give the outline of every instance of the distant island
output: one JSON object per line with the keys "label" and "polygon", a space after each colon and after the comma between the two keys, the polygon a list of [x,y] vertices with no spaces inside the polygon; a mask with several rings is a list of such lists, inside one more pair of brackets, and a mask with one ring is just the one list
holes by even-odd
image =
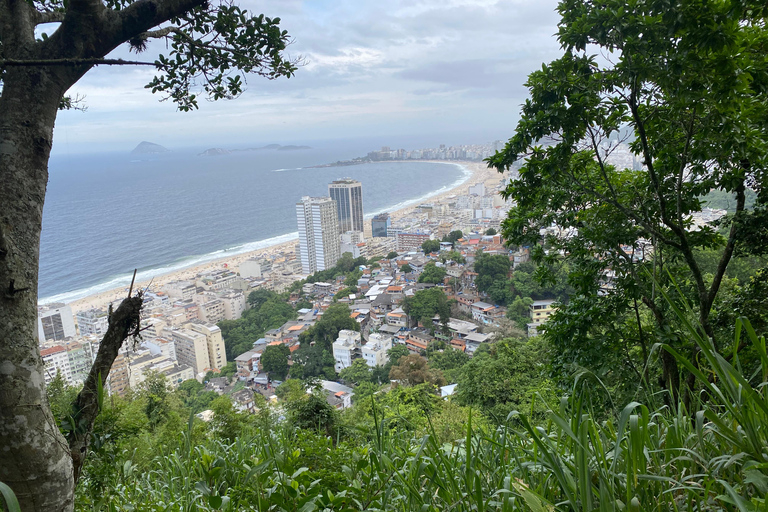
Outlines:
{"label": "distant island", "polygon": [[272,144],[261,147],[257,147],[241,149],[210,148],[198,154],[198,156],[219,156],[238,152],[270,150],[285,151],[291,151],[312,149],[310,146],[288,145],[283,146],[278,144]]}
{"label": "distant island", "polygon": [[155,154],[169,152],[170,150],[158,144],[146,141],[141,141],[131,152],[131,154]]}

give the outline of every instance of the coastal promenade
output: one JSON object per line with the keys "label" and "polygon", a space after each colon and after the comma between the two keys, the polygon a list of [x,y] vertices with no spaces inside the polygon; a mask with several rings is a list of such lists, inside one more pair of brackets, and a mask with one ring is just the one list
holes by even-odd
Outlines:
{"label": "coastal promenade", "polygon": [[[143,289],[149,286],[151,290],[159,290],[166,284],[173,281],[186,280],[194,280],[196,276],[215,270],[226,268],[237,269],[240,263],[252,258],[282,258],[291,259],[295,258],[295,250],[296,240],[292,240],[254,251],[227,257],[154,277],[151,281],[138,282],[133,289]],[[434,203],[446,202],[450,197],[467,193],[469,187],[478,183],[485,183],[486,187],[493,190],[504,177],[493,169],[489,169],[484,162],[450,162],[436,161],[436,163],[449,163],[458,164],[469,170],[471,174],[467,180],[452,189],[421,199]],[[111,303],[125,299],[127,292],[127,287],[121,287],[85,297],[69,303],[73,312],[96,308],[105,308]],[[419,204],[413,204],[394,211],[389,212],[393,221],[406,217]],[[365,234],[370,238],[370,222],[365,222]]]}

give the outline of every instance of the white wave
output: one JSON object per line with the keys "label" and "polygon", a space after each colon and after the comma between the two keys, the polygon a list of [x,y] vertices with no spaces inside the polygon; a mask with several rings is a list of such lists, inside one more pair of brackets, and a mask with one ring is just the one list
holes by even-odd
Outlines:
{"label": "white wave", "polygon": [[[228,257],[254,251],[283,243],[298,238],[298,231],[224,249],[220,249],[204,255],[189,257],[168,265],[142,270],[137,273],[137,282],[147,281],[153,278]],[[116,276],[93,286],[38,299],[39,304],[59,302],[67,303],[117,288],[130,286],[132,272]],[[408,199],[382,209],[367,214],[364,218],[369,219],[380,213],[397,210],[421,202],[459,186],[466,182],[472,175],[472,171],[460,163],[439,162],[445,165],[454,165],[462,171],[462,175],[452,183],[413,199]],[[407,162],[408,164],[415,163],[436,163],[434,162]],[[295,169],[284,169],[275,171],[298,170],[302,168]]]}
{"label": "white wave", "polygon": [[[139,271],[136,278],[137,282],[142,282],[160,276],[213,261],[277,245],[298,238],[298,231],[265,239],[219,250],[203,255],[195,256],[183,259],[171,264]],[[131,272],[116,276],[93,286],[38,299],[38,303],[45,304],[59,302],[67,303],[110,290],[122,287],[129,287],[133,273]]]}
{"label": "white wave", "polygon": [[285,172],[289,171],[302,170],[306,168],[298,167],[300,168],[287,168],[272,170],[272,172]]}

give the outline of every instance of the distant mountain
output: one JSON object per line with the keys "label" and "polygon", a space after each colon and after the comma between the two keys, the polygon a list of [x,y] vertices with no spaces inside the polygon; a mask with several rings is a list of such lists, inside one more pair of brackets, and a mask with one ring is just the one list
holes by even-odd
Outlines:
{"label": "distant mountain", "polygon": [[131,152],[131,154],[155,154],[160,153],[169,152],[170,150],[158,144],[153,143],[145,141],[141,141]]}
{"label": "distant mountain", "polygon": [[198,154],[198,156],[217,156],[229,154],[237,152],[270,150],[289,151],[313,149],[309,146],[288,145],[284,146],[277,144],[270,144],[262,147],[256,147],[241,149],[232,149],[230,150],[222,148],[210,148]]}
{"label": "distant mountain", "polygon": [[220,148],[210,148],[203,152],[198,154],[198,156],[215,156],[227,154],[231,153],[231,151],[226,149]]}

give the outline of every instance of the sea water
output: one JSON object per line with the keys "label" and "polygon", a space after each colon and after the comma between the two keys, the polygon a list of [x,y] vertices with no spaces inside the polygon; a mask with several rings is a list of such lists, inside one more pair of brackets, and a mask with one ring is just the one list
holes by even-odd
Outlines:
{"label": "sea water", "polygon": [[319,148],[288,151],[272,150],[242,151],[216,156],[198,156],[205,148],[148,155],[133,155],[127,152],[80,155],[58,155],[52,158],[43,221],[39,286],[40,302],[70,301],[127,284],[134,268],[138,268],[140,280],[231,255],[247,252],[297,238],[295,204],[304,196],[328,196],[327,184],[335,179],[349,177],[362,181],[364,212],[368,218],[377,213],[417,203],[430,195],[449,189],[469,178],[468,170],[456,164],[419,162],[384,162],[341,167],[309,168],[362,154],[337,149]]}

